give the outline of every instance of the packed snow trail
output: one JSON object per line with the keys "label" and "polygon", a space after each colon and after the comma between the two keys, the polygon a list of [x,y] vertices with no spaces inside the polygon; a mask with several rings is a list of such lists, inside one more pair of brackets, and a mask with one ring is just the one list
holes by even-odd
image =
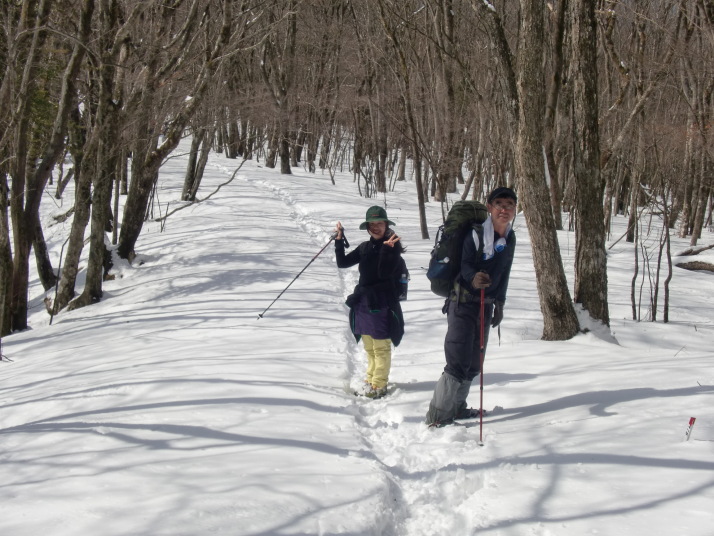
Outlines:
{"label": "packed snow trail", "polygon": [[[532,416],[557,410],[562,400],[564,409],[573,404],[601,415],[615,417],[615,413],[596,409],[609,406],[614,395],[603,392],[589,394],[590,385],[561,385],[557,370],[544,372],[556,382],[545,390],[541,404],[532,392],[527,407],[518,408],[524,385],[538,381],[545,368],[537,359],[523,363],[523,358],[534,353],[555,356],[570,352],[582,342],[536,343],[537,349],[530,348],[543,327],[524,322],[514,331],[513,315],[521,312],[511,307],[505,326],[504,346],[493,336],[485,369],[486,408],[493,411],[484,420],[484,446],[478,446],[478,422],[432,430],[422,423],[434,384],[443,366],[443,338],[446,326],[439,299],[424,291],[427,285],[420,273],[432,242],[419,240],[415,221],[411,228],[399,220],[396,231],[405,239],[407,263],[413,273],[409,301],[403,303],[408,326],[404,342],[395,350],[391,377],[393,393],[380,400],[355,399],[352,410],[365,448],[377,462],[376,468],[385,473],[385,487],[379,502],[394,505],[394,525],[382,534],[401,536],[423,536],[438,534],[519,533],[526,526],[528,534],[549,536],[557,519],[564,534],[577,527],[578,517],[549,510],[549,497],[560,476],[553,472],[548,456],[531,456],[532,450],[525,445],[520,454],[513,453],[513,446],[502,443],[510,436],[532,430],[536,443],[554,453],[559,443],[566,448],[579,444],[568,434],[561,440],[562,431],[573,429],[581,419],[593,418],[576,413],[538,423]],[[366,206],[376,201],[369,200],[345,214],[336,214],[330,209],[311,209],[312,197],[290,183],[291,193],[268,178],[264,184],[287,200],[301,218],[307,217],[306,227],[330,232],[336,220],[341,218],[353,247],[366,238],[356,231]],[[355,344],[347,325],[345,308],[339,303],[335,313],[345,323],[339,345],[346,344],[348,392],[361,385],[366,361],[360,345]],[[528,240],[519,221],[519,249],[513,277],[518,283],[533,282]],[[542,495],[542,504],[524,517],[513,517],[501,499],[504,493],[527,500],[530,494]],[[358,272],[354,270],[336,270],[344,297],[352,291]],[[590,342],[609,354],[617,343],[606,331],[600,340],[589,335]],[[609,509],[593,505],[589,513],[594,519],[610,517]],[[523,295],[523,288],[513,284],[511,304]],[[429,338],[412,339],[423,325],[428,325]],[[417,210],[415,206],[387,206],[391,219],[395,210]],[[649,506],[645,503],[622,511],[633,512]],[[631,396],[619,397],[615,393],[613,405],[627,400]],[[648,395],[634,389],[632,401]],[[478,399],[478,385],[473,385],[471,400]],[[534,485],[523,487],[517,483],[524,477]],[[605,457],[604,463],[620,464],[616,458]],[[608,422],[601,425],[604,434],[613,425]],[[533,285],[524,297],[537,295]],[[618,346],[615,356],[622,357],[623,349]],[[593,333],[601,333],[600,327],[593,326]],[[588,454],[573,459],[588,460]],[[601,365],[606,367],[607,359],[601,359]],[[546,446],[555,439],[553,449]]]}
{"label": "packed snow trail", "polygon": [[[712,413],[711,341],[714,337],[710,281],[704,274],[676,272],[671,284],[670,324],[630,322],[631,247],[621,242],[609,250],[608,265],[612,330],[590,325],[591,332],[558,344],[539,340],[542,329],[527,232],[520,217],[516,219],[517,249],[500,343],[493,336],[486,356],[484,446],[478,447],[478,422],[432,430],[422,423],[434,385],[442,369],[445,318],[422,273],[433,241],[421,237],[413,183],[397,183],[395,191],[377,199],[359,198],[350,174],[339,175],[335,185],[325,176],[295,171],[288,177],[247,161],[234,181],[207,200],[174,213],[164,224],[148,221],[137,245],[138,263],[117,262],[100,304],[56,316],[51,327],[41,301],[45,295],[36,276],[32,275],[30,330],[5,337],[0,388],[0,533],[12,535],[192,536],[199,533],[232,536],[376,535],[383,536],[487,535],[502,536],[564,536],[602,534],[707,536],[714,521],[714,431]],[[407,334],[393,356],[391,395],[375,402],[351,396],[364,374],[364,356],[348,330],[344,299],[356,282],[357,270],[338,270],[328,247],[261,320],[257,317],[329,239],[336,220],[342,220],[353,247],[360,242],[359,224],[370,204],[385,205],[407,249],[405,256],[412,276],[405,312]],[[162,203],[179,206],[186,156],[174,156],[162,168],[159,183]],[[212,154],[202,188],[211,193],[231,175],[237,162]],[[57,224],[50,217],[69,208],[45,205],[49,249],[56,263],[69,223]],[[441,207],[431,202],[426,206],[429,229],[439,227]],[[562,232],[564,264],[572,267],[571,233]],[[689,417],[698,417],[692,439],[683,441]],[[616,236],[627,224],[626,218],[615,218]]]}
{"label": "packed snow trail", "polygon": [[[477,472],[443,470],[452,462],[454,443],[458,443],[457,456],[464,461],[480,459],[477,438],[467,427],[455,427],[451,430],[432,430],[423,424],[423,415],[406,415],[402,403],[407,402],[407,408],[424,400],[423,385],[414,391],[409,384],[392,383],[389,396],[376,401],[351,395],[362,385],[366,361],[361,344],[356,344],[347,324],[347,310],[343,303],[347,294],[351,293],[358,277],[357,268],[341,270],[336,267],[332,247],[322,254],[333,266],[332,280],[339,283],[338,299],[330,299],[330,308],[344,326],[333,335],[330,349],[345,348],[344,394],[349,413],[353,415],[365,450],[376,460],[375,469],[384,473],[385,489],[380,492],[379,500],[392,515],[389,525],[385,524],[383,535],[406,535],[433,534],[445,530],[455,533],[463,533],[472,522],[469,515],[459,513],[460,506],[466,513],[472,510],[468,504],[475,492],[483,487],[483,476]],[[283,202],[286,207],[286,214],[317,246],[327,241],[339,216],[335,214],[332,220],[325,220],[323,215],[313,213],[308,206],[296,201],[287,190],[273,184],[270,180],[242,178],[249,184]],[[355,231],[356,227],[345,229],[352,248],[369,237],[362,231]],[[394,354],[395,364],[409,358],[397,348]],[[454,506],[455,511],[442,511],[437,505],[445,502]]]}
{"label": "packed snow trail", "polygon": [[[413,408],[425,405],[435,382],[392,382],[389,396],[376,400],[349,396],[362,385],[367,361],[361,344],[356,344],[347,324],[347,311],[341,299],[332,309],[344,325],[332,348],[345,347],[346,363],[345,392],[365,449],[377,461],[376,468],[384,473],[385,488],[379,499],[392,513],[391,528],[385,525],[383,535],[400,535],[467,534],[484,518],[484,512],[474,506],[488,476],[485,464],[482,470],[467,470],[454,466],[454,459],[467,466],[480,467],[488,458],[478,442],[478,433],[471,427],[473,423],[436,430],[424,425],[424,413],[414,414]],[[290,217],[317,243],[326,239],[339,215],[335,214],[331,220],[322,219],[301,202],[296,202],[289,192],[267,180],[248,180],[249,183],[268,192],[285,203]],[[334,267],[334,279],[341,282],[339,286],[343,298],[352,291],[358,277],[357,269],[340,270]],[[394,349],[394,370],[408,368],[409,356],[400,348]],[[353,248],[369,237],[354,226],[345,230]],[[437,342],[436,359],[441,359],[441,342]],[[434,367],[434,378],[438,377],[442,364]],[[334,264],[334,253],[325,256]],[[409,244],[407,250],[422,249],[416,246]],[[452,505],[444,511],[442,504]],[[416,267],[417,276],[422,275]]]}

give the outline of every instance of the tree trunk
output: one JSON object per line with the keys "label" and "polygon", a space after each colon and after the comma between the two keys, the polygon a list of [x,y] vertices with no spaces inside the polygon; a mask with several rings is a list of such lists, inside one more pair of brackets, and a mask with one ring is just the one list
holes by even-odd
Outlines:
{"label": "tree trunk", "polygon": [[[284,34],[276,35],[282,25],[275,24],[276,37],[264,41],[262,49],[262,60],[260,64],[261,73],[266,87],[270,92],[275,113],[277,117],[277,149],[280,160],[281,174],[291,174],[290,151],[290,109],[289,96],[293,85],[295,70],[296,40],[297,29],[296,0],[289,0],[284,7],[285,11],[282,15],[285,21],[285,27]],[[278,14],[272,12],[268,14],[272,22],[280,18]],[[278,40],[282,42],[282,46],[277,45]]]}
{"label": "tree trunk", "polygon": [[700,161],[698,177],[695,181],[695,187],[693,199],[694,216],[693,219],[692,234],[690,242],[690,246],[695,246],[700,238],[704,223],[707,205],[711,190],[711,175],[712,177],[711,163],[707,156],[707,152],[702,148],[700,151]]}
{"label": "tree trunk", "polygon": [[193,129],[192,141],[189,153],[188,161],[182,190],[181,199],[185,201],[193,201],[195,200],[190,198],[190,193],[193,189],[196,177],[196,168],[198,157],[199,147],[202,141],[205,128]]}
{"label": "tree trunk", "polygon": [[436,181],[437,185],[435,200],[440,202],[446,199],[446,193],[455,193],[457,189],[457,180],[461,175],[460,171],[463,163],[463,156],[458,131],[460,130],[456,97],[454,68],[456,55],[454,27],[454,11],[453,0],[439,0],[434,10],[433,25],[437,45],[434,55],[439,67],[434,69],[434,73],[438,78],[439,97],[434,110],[438,144],[439,144],[439,164],[436,173]]}
{"label": "tree trunk", "polygon": [[635,163],[634,168],[630,174],[630,180],[628,225],[626,237],[626,241],[634,243],[636,240],[636,220],[638,217],[638,209],[640,204],[641,190],[641,177],[645,162],[644,133],[640,127],[637,132],[637,145],[635,149]]}
{"label": "tree trunk", "polygon": [[291,174],[290,140],[289,135],[288,122],[287,118],[283,118],[281,125],[278,149],[280,161],[280,166],[281,174]]}
{"label": "tree trunk", "polygon": [[24,160],[27,149],[27,132],[21,133],[24,129],[20,126],[17,137],[18,157],[18,164],[12,178],[12,190],[10,204],[13,229],[14,251],[12,275],[12,286],[10,307],[11,331],[27,329],[27,301],[29,282],[29,258],[31,246],[33,225],[27,219],[27,212],[24,208],[25,202],[26,167]]}
{"label": "tree trunk", "polygon": [[274,169],[276,167],[276,163],[278,152],[278,140],[279,136],[278,132],[278,128],[274,126],[271,130],[270,137],[268,141],[268,147],[265,162],[265,166],[270,169]]}
{"label": "tree trunk", "polygon": [[551,75],[547,94],[544,121],[544,131],[545,139],[544,144],[545,158],[550,180],[549,184],[552,208],[556,229],[562,230],[562,215],[561,192],[555,155],[556,121],[558,109],[558,102],[562,85],[563,53],[563,45],[565,29],[565,15],[567,11],[568,0],[556,0],[551,45],[552,56]]}
{"label": "tree trunk", "polygon": [[13,278],[12,274],[13,266],[8,211],[9,190],[6,173],[0,168],[0,337],[7,335],[11,332],[11,321],[10,308],[12,289],[11,283]]}
{"label": "tree trunk", "polygon": [[516,148],[515,161],[515,172],[521,186],[521,200],[526,220],[531,231],[531,242],[541,309],[544,321],[543,338],[547,340],[564,340],[572,338],[580,329],[567,285],[551,207],[549,190],[545,180],[543,157],[543,111],[544,107],[543,60],[543,4],[538,0],[521,0],[521,25],[520,29],[518,66],[514,71],[511,54],[500,19],[497,13],[481,2],[473,2],[473,6],[483,14],[495,53],[495,58],[506,90],[504,101],[510,132]]}
{"label": "tree trunk", "polygon": [[680,190],[681,204],[680,221],[678,235],[681,239],[685,237],[690,233],[690,226],[691,216],[693,212],[692,201],[695,178],[695,166],[694,149],[696,133],[695,132],[695,113],[691,108],[688,112],[687,122],[685,151],[683,157],[683,176],[684,184]]}
{"label": "tree trunk", "polygon": [[253,158],[254,149],[255,145],[258,141],[262,146],[262,139],[259,138],[263,136],[258,129],[254,124],[250,123],[248,125],[248,132],[246,140],[246,147],[244,155],[244,160],[252,160]]}
{"label": "tree trunk", "polygon": [[[377,87],[377,106],[370,114],[373,125],[373,136],[375,152],[375,179],[376,191],[380,193],[385,193],[387,189],[386,169],[387,165],[388,147],[386,119],[382,111],[384,103],[383,95],[384,87]],[[380,77],[380,82],[384,81],[383,77]]]}
{"label": "tree trunk", "polygon": [[75,184],[74,215],[70,229],[65,256],[62,266],[55,299],[48,308],[49,314],[55,314],[68,305],[75,295],[76,280],[79,272],[79,263],[84,244],[85,230],[90,218],[91,177],[94,161],[92,145],[87,143],[85,131],[80,127],[80,111],[76,108],[72,112],[73,117],[70,126],[70,150],[75,166]]}
{"label": "tree trunk", "polygon": [[[47,36],[46,27],[52,2],[48,0],[41,0],[34,10],[24,14],[23,22],[27,27],[17,29],[26,31],[31,35],[24,59],[17,50],[18,56],[12,59],[17,62],[18,73],[8,73],[12,78],[17,74],[19,79],[19,87],[17,91],[18,104],[12,102],[14,127],[7,133],[14,137],[15,158],[11,166],[12,181],[10,203],[10,212],[13,228],[14,251],[11,294],[9,315],[11,331],[27,329],[29,261],[34,228],[34,214],[39,208],[39,203],[47,178],[34,173],[35,165],[28,166],[29,141],[31,136],[31,108],[33,92],[36,85],[36,75],[40,67],[39,60]],[[20,62],[24,63],[20,76]],[[39,166],[44,169],[45,162]]]}
{"label": "tree trunk", "polygon": [[81,7],[78,29],[73,50],[62,76],[59,80],[61,84],[53,126],[39,159],[34,158],[28,167],[26,160],[30,130],[30,100],[34,94],[32,88],[35,83],[35,73],[39,66],[39,57],[45,38],[44,29],[52,2],[42,1],[37,8],[34,31],[21,86],[21,102],[16,120],[17,124],[16,146],[17,152],[16,175],[13,179],[12,219],[15,236],[15,256],[12,277],[12,296],[10,304],[11,330],[25,329],[27,325],[27,302],[30,246],[35,242],[38,266],[44,285],[53,283],[55,277],[46,250],[39,222],[39,210],[43,192],[51,177],[52,171],[63,152],[67,125],[75,90],[75,84],[84,56],[89,33],[94,4],[91,0],[85,0]]}
{"label": "tree trunk", "polygon": [[604,186],[600,169],[597,87],[597,47],[594,0],[572,0],[573,93],[574,117],[574,167],[576,198],[575,302],[583,305],[593,318],[609,326],[609,316],[607,290],[607,265],[603,205]]}
{"label": "tree trunk", "polygon": [[198,161],[196,165],[194,181],[193,186],[189,194],[189,200],[195,201],[197,196],[197,192],[200,186],[204,172],[212,145],[212,143],[214,128],[204,130],[200,154]]}
{"label": "tree trunk", "polygon": [[421,235],[422,239],[429,239],[429,234],[425,208],[425,194],[422,182],[421,153],[419,142],[418,130],[414,113],[414,106],[411,91],[409,65],[407,61],[400,41],[394,29],[388,22],[385,13],[385,7],[382,0],[379,1],[380,18],[384,29],[393,45],[399,61],[398,79],[400,84],[401,99],[405,116],[405,120],[409,130],[408,134],[412,145],[415,179],[418,201]]}
{"label": "tree trunk", "polygon": [[245,160],[247,157],[247,152],[248,122],[245,117],[241,117],[240,122],[239,142],[238,147],[238,155],[243,157]]}
{"label": "tree trunk", "polygon": [[233,116],[232,110],[229,110],[229,118],[227,130],[228,136],[226,146],[226,157],[232,159],[236,159],[239,154],[239,145],[240,139],[237,122]]}
{"label": "tree trunk", "polygon": [[45,291],[49,290],[55,286],[57,281],[57,277],[52,266],[41,223],[39,213],[35,213],[35,217],[33,237],[33,246],[39,279]]}
{"label": "tree trunk", "polygon": [[407,154],[408,150],[406,146],[402,146],[399,150],[399,160],[397,170],[397,174],[396,181],[405,181]]}
{"label": "tree trunk", "polygon": [[65,189],[69,182],[74,176],[75,170],[73,166],[65,175],[60,177],[57,182],[55,194],[55,199],[61,199],[63,195]]}
{"label": "tree trunk", "polygon": [[103,297],[103,283],[105,275],[111,266],[110,254],[106,246],[108,241],[106,234],[108,224],[110,217],[110,207],[112,188],[115,181],[119,160],[120,148],[114,144],[119,135],[119,121],[118,108],[111,97],[113,92],[110,85],[105,95],[107,99],[105,112],[98,114],[102,126],[101,137],[96,158],[91,207],[90,245],[87,268],[85,286],[82,295],[70,304],[70,310],[97,302]]}
{"label": "tree trunk", "polygon": [[519,114],[515,157],[516,173],[523,188],[523,207],[528,227],[531,231],[532,249],[544,322],[543,340],[564,340],[572,338],[579,330],[579,324],[571,301],[562,263],[551,207],[549,190],[545,180],[543,160],[543,118],[544,92],[542,60],[543,56],[543,3],[539,0],[521,0],[522,19],[520,31],[518,65],[517,69]]}
{"label": "tree trunk", "polygon": [[[112,149],[108,147],[98,152],[103,158],[97,161],[92,195],[91,210],[90,245],[84,290],[80,296],[70,303],[69,310],[76,309],[100,301],[103,295],[103,285],[104,277],[110,266],[110,255],[106,246],[108,241],[106,231],[110,213],[109,209],[118,158],[107,154]],[[105,143],[109,143],[114,137],[109,137]]]}

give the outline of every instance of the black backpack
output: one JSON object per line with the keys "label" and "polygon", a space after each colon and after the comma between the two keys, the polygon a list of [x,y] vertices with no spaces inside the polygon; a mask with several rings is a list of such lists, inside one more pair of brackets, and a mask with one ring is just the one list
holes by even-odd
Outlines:
{"label": "black backpack", "polygon": [[487,208],[481,202],[469,200],[459,200],[453,204],[448,213],[445,223],[439,227],[431,254],[427,275],[430,281],[432,292],[441,297],[448,297],[455,281],[460,271],[462,251],[464,240],[469,235],[471,230],[475,229],[482,236],[482,224],[488,216]]}

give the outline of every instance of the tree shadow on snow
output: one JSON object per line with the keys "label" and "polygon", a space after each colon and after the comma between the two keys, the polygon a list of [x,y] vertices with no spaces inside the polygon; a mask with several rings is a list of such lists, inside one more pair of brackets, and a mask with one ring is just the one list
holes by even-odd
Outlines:
{"label": "tree shadow on snow", "polygon": [[669,389],[640,388],[616,390],[603,390],[576,394],[554,399],[547,402],[516,408],[506,408],[498,412],[500,418],[489,420],[493,423],[531,417],[581,406],[589,406],[590,415],[604,417],[617,415],[617,412],[607,410],[618,404],[647,399],[661,399],[691,396],[714,393],[714,386],[696,386],[692,387]]}

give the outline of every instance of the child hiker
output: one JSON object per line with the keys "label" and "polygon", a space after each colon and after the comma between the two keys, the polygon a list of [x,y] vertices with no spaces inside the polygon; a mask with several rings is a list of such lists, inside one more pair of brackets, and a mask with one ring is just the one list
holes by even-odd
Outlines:
{"label": "child hiker", "polygon": [[380,398],[386,394],[391,362],[391,345],[398,346],[404,334],[404,321],[400,304],[398,282],[402,266],[401,255],[404,250],[399,237],[390,227],[396,225],[387,218],[387,211],[379,206],[372,206],[367,210],[365,220],[358,228],[368,231],[370,238],[346,255],[342,224],[337,221],[335,245],[336,261],[339,269],[359,265],[359,281],[352,294],[347,298],[346,303],[350,309],[349,315],[350,327],[357,341],[362,340],[367,354],[368,366],[363,394],[370,398]]}

